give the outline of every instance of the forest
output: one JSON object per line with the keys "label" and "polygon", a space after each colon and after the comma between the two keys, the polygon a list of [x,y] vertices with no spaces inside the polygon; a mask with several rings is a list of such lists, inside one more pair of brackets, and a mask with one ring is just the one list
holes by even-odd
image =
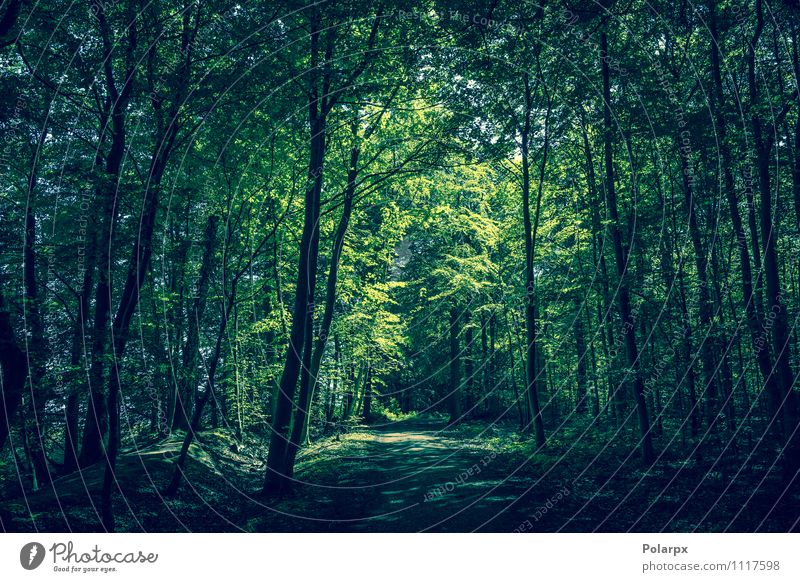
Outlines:
{"label": "forest", "polygon": [[3,0],[0,10],[0,330],[0,529],[7,532],[782,532],[800,531],[800,204],[800,4],[795,0],[403,0],[82,0]]}

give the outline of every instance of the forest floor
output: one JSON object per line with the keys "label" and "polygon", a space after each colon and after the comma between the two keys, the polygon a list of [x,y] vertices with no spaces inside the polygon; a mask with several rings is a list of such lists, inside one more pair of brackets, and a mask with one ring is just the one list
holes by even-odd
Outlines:
{"label": "forest floor", "polygon": [[[509,426],[475,421],[450,428],[438,418],[418,418],[382,425],[362,426],[344,434],[329,436],[304,449],[298,459],[294,494],[282,499],[265,499],[256,495],[263,481],[266,445],[255,438],[239,444],[227,431],[206,431],[192,447],[184,484],[176,498],[163,498],[159,492],[169,480],[181,435],[122,453],[118,462],[119,493],[114,498],[119,531],[405,532],[536,531],[797,531],[800,514],[800,492],[794,483],[789,488],[752,458],[743,472],[733,463],[721,462],[712,467],[664,453],[656,466],[647,470],[630,447],[591,441],[584,434],[580,447],[566,445],[572,439],[551,437],[543,450]],[[5,531],[99,531],[98,493],[102,479],[102,465],[56,480],[52,486],[30,495],[0,500],[0,524]]]}

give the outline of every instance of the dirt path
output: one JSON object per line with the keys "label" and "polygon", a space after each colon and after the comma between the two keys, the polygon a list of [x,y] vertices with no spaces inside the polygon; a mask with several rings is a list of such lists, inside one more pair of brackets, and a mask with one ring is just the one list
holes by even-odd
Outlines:
{"label": "dirt path", "polygon": [[[675,459],[663,462],[660,467],[645,472],[634,455],[625,466],[617,461],[625,451],[612,449],[602,459],[594,454],[600,443],[590,443],[575,452],[553,436],[546,449],[534,455],[532,442],[523,440],[510,428],[474,422],[449,429],[443,421],[415,419],[383,426],[359,427],[341,436],[324,438],[301,452],[295,474],[297,482],[293,496],[267,500],[258,495],[264,479],[266,451],[265,441],[253,438],[240,444],[226,431],[206,431],[192,448],[185,480],[176,498],[164,498],[160,492],[171,477],[181,435],[122,453],[117,464],[120,489],[114,499],[119,531],[169,532],[174,531],[350,532],[593,531],[691,531],[712,511],[718,513],[699,529],[713,531],[716,523],[728,524],[732,515],[741,514],[741,520],[727,527],[729,531],[787,531],[796,526],[798,494],[783,493],[781,505],[774,505],[774,492],[757,482],[743,482],[738,495],[725,495],[721,485],[710,484],[702,467],[683,469],[676,480]],[[101,530],[97,508],[104,467],[100,464],[54,481],[52,486],[26,497],[0,499],[0,529],[10,531],[92,532]],[[683,503],[689,495],[694,503]]]}
{"label": "dirt path", "polygon": [[[537,506],[560,489],[555,477],[543,480],[529,491],[539,472],[531,466],[520,468],[520,459],[501,452],[500,443],[510,441],[510,431],[480,424],[452,429],[437,420],[413,420],[354,430],[337,438],[329,437],[302,451],[297,463],[295,493],[287,498],[266,500],[255,494],[263,484],[265,447],[253,444],[241,454],[231,439],[219,433],[205,433],[193,447],[184,482],[176,498],[164,498],[160,492],[172,474],[174,457],[181,442],[178,437],[121,455],[117,466],[121,490],[115,497],[115,510],[120,531],[211,531],[322,532],[513,531],[534,518]],[[104,469],[99,465],[55,481],[52,487],[11,503],[15,513],[2,518],[2,528],[11,531],[98,531],[97,497]],[[554,527],[541,520],[536,527]]]}
{"label": "dirt path", "polygon": [[[528,520],[533,523],[536,505],[533,492],[528,492],[531,483],[530,474],[522,469],[515,476],[507,458],[493,450],[490,438],[465,439],[461,432],[448,430],[443,422],[409,421],[348,436],[357,446],[353,453],[312,451],[315,457],[306,470],[299,470],[297,476],[307,494],[313,495],[325,505],[334,504],[339,510],[329,513],[323,509],[318,514],[322,520],[328,519],[327,528],[321,520],[314,529],[326,531],[376,531],[399,532],[436,531],[512,531]],[[558,493],[557,485],[547,485],[551,490],[547,496]]]}

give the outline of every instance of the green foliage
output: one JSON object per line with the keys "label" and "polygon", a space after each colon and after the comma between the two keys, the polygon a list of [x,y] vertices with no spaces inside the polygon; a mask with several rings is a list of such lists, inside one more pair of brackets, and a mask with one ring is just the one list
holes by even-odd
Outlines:
{"label": "green foliage", "polygon": [[[67,414],[81,433],[107,398],[118,362],[123,445],[182,433],[179,401],[190,411],[213,389],[198,428],[229,429],[238,442],[272,435],[278,388],[295,352],[306,367],[315,351],[322,355],[309,412],[311,441],[364,420],[402,421],[415,411],[441,414],[457,377],[466,419],[526,423],[534,371],[549,439],[544,453],[516,434],[501,446],[544,467],[574,442],[636,444],[628,425],[634,405],[654,423],[650,434],[665,447],[678,440],[689,449],[709,429],[702,448],[729,455],[724,440],[783,451],[787,460],[800,446],[787,436],[798,423],[794,375],[800,363],[793,323],[798,311],[800,232],[800,117],[797,13],[788,3],[769,5],[763,31],[752,13],[762,3],[647,4],[571,7],[504,1],[468,3],[445,0],[316,3],[211,1],[191,4],[111,2],[67,6],[49,0],[28,4],[0,48],[0,128],[4,177],[0,205],[0,291],[14,341],[26,351],[36,384],[7,422],[14,453],[0,458],[0,475],[8,476],[22,459],[28,487],[39,441],[44,465],[66,463]],[[290,345],[291,329],[310,310],[301,345]],[[294,297],[304,279],[313,281],[313,293]],[[714,45],[720,50],[720,75],[712,72]],[[344,227],[340,258],[335,253],[337,232]],[[637,382],[647,388],[639,400],[631,395]],[[307,255],[313,264],[304,274],[297,267]],[[217,218],[217,231],[207,242],[205,232]],[[310,231],[305,215],[320,215]],[[338,273],[331,298],[326,285]],[[581,390],[592,406],[578,405]]]}

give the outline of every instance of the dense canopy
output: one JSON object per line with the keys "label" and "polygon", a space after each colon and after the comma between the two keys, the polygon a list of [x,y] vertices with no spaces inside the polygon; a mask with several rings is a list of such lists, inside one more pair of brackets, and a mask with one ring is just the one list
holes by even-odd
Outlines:
{"label": "dense canopy", "polygon": [[0,127],[3,177],[0,200],[0,521],[5,531],[141,530],[582,531],[788,531],[798,529],[800,451],[799,346],[800,284],[800,7],[776,0],[651,1],[327,0],[311,4],[279,0],[29,2],[9,0],[0,7]]}

